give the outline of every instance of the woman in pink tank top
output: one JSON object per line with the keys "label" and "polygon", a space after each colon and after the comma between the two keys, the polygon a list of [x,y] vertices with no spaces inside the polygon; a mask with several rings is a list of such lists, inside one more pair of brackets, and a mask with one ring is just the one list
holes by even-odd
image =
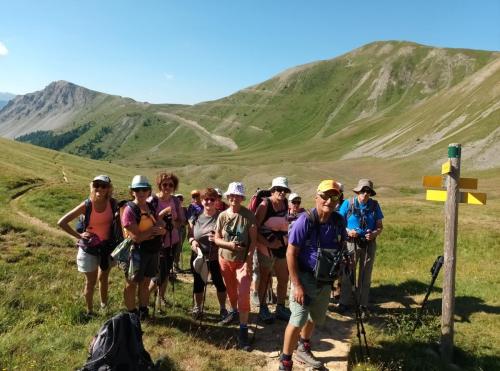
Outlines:
{"label": "woman in pink tank top", "polygon": [[[110,240],[113,221],[112,198],[112,186],[110,178],[104,174],[94,177],[90,185],[90,193],[89,198],[67,213],[58,221],[58,225],[66,232],[78,240],[77,244],[78,248],[77,261],[78,271],[85,274],[85,280],[84,293],[88,315],[93,315],[93,294],[98,278],[101,303],[101,309],[106,309],[108,297],[108,280],[111,263],[108,250],[108,241]],[[68,223],[80,217],[76,230]],[[90,216],[86,221],[84,217],[89,215],[87,210],[90,206]]]}

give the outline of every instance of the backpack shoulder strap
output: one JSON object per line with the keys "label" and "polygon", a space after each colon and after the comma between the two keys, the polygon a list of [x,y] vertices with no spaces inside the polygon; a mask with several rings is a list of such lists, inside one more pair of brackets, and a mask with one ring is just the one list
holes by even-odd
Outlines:
{"label": "backpack shoulder strap", "polygon": [[85,209],[84,222],[84,226],[85,230],[86,230],[90,222],[90,217],[92,210],[92,202],[89,197],[85,201]]}
{"label": "backpack shoulder strap", "polygon": [[125,204],[133,211],[136,222],[139,225],[141,218],[141,211],[139,207],[133,201],[129,201]]}

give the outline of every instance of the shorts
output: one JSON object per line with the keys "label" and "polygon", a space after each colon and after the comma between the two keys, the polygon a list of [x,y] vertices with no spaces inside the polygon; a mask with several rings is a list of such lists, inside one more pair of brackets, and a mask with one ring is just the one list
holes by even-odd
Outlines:
{"label": "shorts", "polygon": [[300,281],[308,298],[308,305],[301,305],[296,302],[294,298],[294,286],[292,283],[289,299],[289,305],[291,312],[289,323],[291,326],[302,328],[308,320],[313,322],[317,325],[323,324],[325,320],[328,307],[331,289],[331,284],[322,284],[318,285],[312,273],[300,271],[298,273]]}
{"label": "shorts", "polygon": [[[98,269],[100,261],[100,256],[87,253],[82,249],[78,247],[77,259],[76,257],[78,271],[84,273],[89,273],[94,272]],[[114,262],[109,255],[108,257],[110,268]]]}
{"label": "shorts", "polygon": [[258,251],[256,251],[257,253],[258,266],[263,268],[266,269],[271,270],[274,264],[274,262],[276,258],[272,256],[269,256],[265,255]]}
{"label": "shorts", "polygon": [[[139,282],[146,278],[151,278],[156,276],[158,272],[158,253],[149,253],[135,250],[131,253],[139,254],[140,261],[139,266],[139,270],[135,274],[133,278],[135,282]],[[125,272],[126,276],[128,280],[128,268]]]}

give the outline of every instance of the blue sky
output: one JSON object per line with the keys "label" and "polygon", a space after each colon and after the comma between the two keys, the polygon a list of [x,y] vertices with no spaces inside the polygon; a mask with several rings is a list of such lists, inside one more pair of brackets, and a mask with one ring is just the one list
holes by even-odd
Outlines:
{"label": "blue sky", "polygon": [[382,40],[406,40],[434,46],[493,50],[500,51],[500,1],[423,0],[417,1],[362,0],[353,2],[330,0],[317,1],[227,0],[134,1],[122,0],[0,1],[0,91],[21,94],[41,89],[54,80],[67,80],[91,89],[155,103],[193,103],[224,97],[247,86],[261,82],[290,67],[321,59],[330,59],[370,42]]}

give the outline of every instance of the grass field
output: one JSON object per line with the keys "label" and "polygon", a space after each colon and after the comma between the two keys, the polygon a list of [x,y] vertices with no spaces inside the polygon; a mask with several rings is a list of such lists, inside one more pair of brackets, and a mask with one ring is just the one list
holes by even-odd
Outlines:
{"label": "grass field", "polygon": [[[17,214],[17,210],[36,217],[54,227],[58,218],[87,195],[89,179],[97,173],[110,173],[119,199],[127,195],[126,187],[133,173],[144,172],[152,176],[155,170],[126,168],[105,162],[97,162],[2,140],[0,184],[0,317],[0,369],[68,370],[84,364],[88,342],[109,316],[123,309],[122,297],[123,277],[117,268],[111,271],[110,313],[88,321],[84,316],[83,277],[76,271],[74,242],[31,224]],[[419,173],[401,171],[399,179],[393,172],[384,173],[384,177],[373,175],[385,217],[385,230],[379,241],[374,273],[372,296],[377,314],[367,324],[371,358],[369,363],[359,363],[356,341],[351,352],[351,364],[360,369],[394,369],[415,370],[442,369],[434,345],[439,336],[440,293],[442,272],[436,283],[436,289],[431,296],[424,324],[413,336],[410,332],[417,304],[421,302],[430,279],[429,269],[437,255],[441,254],[443,243],[443,204],[424,201],[423,191],[418,184]],[[480,190],[488,192],[488,206],[460,206],[459,217],[455,338],[457,364],[466,370],[487,370],[500,369],[500,304],[498,294],[500,287],[496,266],[500,259],[499,196],[496,185],[499,178],[495,172],[480,173]],[[210,321],[201,329],[189,316],[191,302],[189,282],[176,284],[175,304],[159,315],[157,321],[144,324],[144,340],[146,348],[154,359],[161,358],[165,369],[198,369],[202,370],[263,369],[267,361],[254,354],[246,354],[233,349],[235,329],[220,328]],[[218,165],[219,173],[200,167],[175,169],[181,176],[183,192],[213,181],[221,186],[236,178],[243,179],[251,186],[264,186],[276,169],[263,166],[249,176],[247,165],[237,167],[230,163]],[[312,195],[318,179],[325,173],[340,173],[341,164],[314,163],[301,165],[291,177],[306,201]],[[348,190],[364,168],[344,172]],[[215,296],[213,290],[209,294],[209,313],[216,314]],[[63,171],[68,180],[64,182]]]}

